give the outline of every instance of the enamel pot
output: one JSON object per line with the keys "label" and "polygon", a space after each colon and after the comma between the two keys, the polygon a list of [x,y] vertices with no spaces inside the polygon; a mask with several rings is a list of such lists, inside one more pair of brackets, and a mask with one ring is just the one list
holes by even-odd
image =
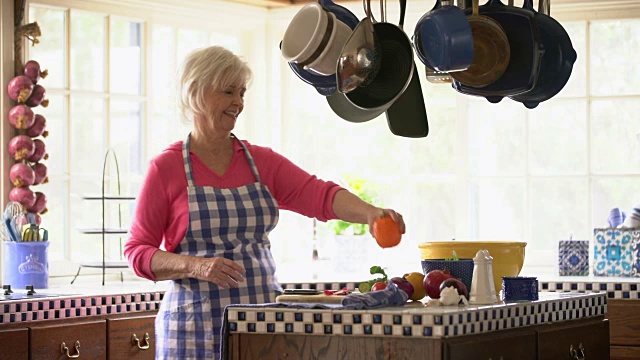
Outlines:
{"label": "enamel pot", "polygon": [[[540,40],[540,32],[532,10],[531,0],[524,0],[524,9],[505,5],[499,0],[489,0],[487,4],[480,6],[480,14],[490,17],[498,22],[503,28],[507,36],[510,46],[510,58],[509,63],[501,77],[494,82],[482,87],[469,86],[454,79],[451,85],[459,92],[470,95],[486,97],[488,101],[495,103],[499,102],[505,97],[524,93],[534,88],[539,72],[542,57],[544,53],[544,49]],[[466,13],[472,9],[465,9]],[[513,0],[508,0],[511,5]]]}
{"label": "enamel pot", "polygon": [[511,99],[521,102],[529,109],[535,108],[539,103],[547,100],[558,94],[568,81],[572,72],[573,66],[577,58],[577,54],[572,45],[571,39],[564,28],[556,20],[549,16],[549,0],[540,0],[538,12],[535,15],[535,20],[539,26],[541,41],[545,49],[539,75],[535,87],[531,90],[520,95],[510,96]]}

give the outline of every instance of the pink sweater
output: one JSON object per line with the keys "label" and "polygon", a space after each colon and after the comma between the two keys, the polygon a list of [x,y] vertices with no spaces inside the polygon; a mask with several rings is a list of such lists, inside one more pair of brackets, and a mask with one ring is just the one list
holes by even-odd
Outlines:
{"label": "pink sweater", "polygon": [[[155,280],[155,276],[150,269],[151,257],[162,247],[167,251],[172,252],[184,238],[189,220],[188,207],[187,183],[182,156],[182,141],[173,144],[152,160],[137,200],[136,211],[124,249],[124,253],[136,274],[146,279]],[[284,157],[269,148],[253,145],[243,140],[253,157],[262,181],[269,189],[281,209],[289,210],[323,221],[337,218],[332,208],[335,193],[342,188],[333,182],[321,180],[306,172]],[[191,151],[191,159],[195,186],[210,186],[220,188],[233,188],[249,184],[256,181],[244,152],[238,140],[236,139],[234,156],[226,173],[221,176],[212,171]]]}

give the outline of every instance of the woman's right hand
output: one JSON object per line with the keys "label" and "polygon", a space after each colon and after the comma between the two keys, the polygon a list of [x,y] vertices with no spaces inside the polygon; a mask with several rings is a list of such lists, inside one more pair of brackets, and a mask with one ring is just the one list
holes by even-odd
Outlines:
{"label": "woman's right hand", "polygon": [[231,260],[221,257],[206,258],[196,257],[197,261],[194,261],[193,277],[198,279],[212,282],[224,289],[231,288],[237,288],[240,282],[244,282],[245,270],[243,266]]}

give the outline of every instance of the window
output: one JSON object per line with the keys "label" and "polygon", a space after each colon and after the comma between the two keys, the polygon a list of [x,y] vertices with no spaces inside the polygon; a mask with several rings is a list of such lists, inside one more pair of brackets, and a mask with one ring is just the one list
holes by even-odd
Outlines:
{"label": "window", "polygon": [[[640,80],[635,70],[639,36],[640,16],[637,7],[612,9],[597,14],[585,5],[578,14],[567,3],[552,7],[552,16],[561,20],[578,54],[571,78],[560,94],[531,111],[508,98],[495,105],[481,98],[459,94],[449,86],[431,84],[426,81],[423,67],[419,67],[430,125],[430,135],[425,139],[403,139],[394,136],[388,131],[384,115],[364,124],[348,123],[335,115],[311,86],[299,81],[276,51],[270,59],[281,64],[283,106],[281,112],[281,151],[305,168],[334,180],[344,173],[355,173],[385,184],[384,205],[403,212],[408,229],[403,241],[396,249],[379,250],[373,240],[358,251],[366,254],[366,266],[356,274],[343,272],[331,259],[337,257],[332,248],[319,253],[322,265],[314,268],[316,278],[351,280],[371,278],[366,269],[373,265],[388,266],[391,276],[420,270],[418,244],[427,241],[458,239],[527,241],[525,270],[533,275],[557,274],[557,246],[560,239],[592,239],[593,227],[606,227],[608,211],[615,206],[627,211],[639,202],[640,180],[640,129],[636,114],[640,108]],[[287,269],[298,269],[297,279],[311,278],[308,274],[300,274],[300,264],[312,259],[311,222],[288,213],[273,234],[275,251]],[[411,31],[422,13],[410,6],[404,31]],[[322,228],[316,231],[317,243],[331,242],[332,231]],[[270,42],[275,42],[283,35],[287,25],[285,20]],[[356,5],[351,8],[357,14],[362,11]],[[397,13],[391,13],[388,18],[397,20]],[[292,277],[290,270],[281,276]]]}
{"label": "window", "polygon": [[[108,1],[74,2],[73,9],[58,0],[29,2],[29,21],[38,21],[43,33],[40,45],[28,48],[29,57],[37,60],[51,73],[44,82],[51,105],[37,110],[46,116],[50,136],[46,139],[50,182],[37,190],[47,194],[52,275],[72,275],[77,269],[68,265],[90,256],[99,256],[99,239],[77,233],[77,227],[99,226],[99,214],[78,195],[98,192],[104,151],[112,146],[120,158],[125,193],[135,194],[148,160],[170,143],[185,136],[187,129],[177,118],[175,102],[175,70],[188,50],[213,43],[222,44],[246,57],[256,75],[247,95],[247,106],[236,133],[254,143],[272,147],[308,171],[326,179],[337,181],[345,174],[355,174],[383,185],[382,204],[402,211],[409,229],[400,246],[382,251],[372,241],[360,248],[367,265],[389,266],[391,276],[419,269],[418,243],[431,240],[466,239],[527,240],[526,267],[531,274],[555,273],[557,241],[573,234],[573,239],[591,239],[593,227],[605,226],[608,211],[615,206],[629,211],[640,192],[640,129],[634,115],[639,112],[640,80],[635,66],[640,40],[640,9],[637,5],[588,2],[578,10],[570,1],[558,1],[552,11],[567,29],[578,55],[570,81],[559,95],[531,111],[507,98],[498,104],[457,93],[448,86],[427,83],[419,66],[431,131],[426,139],[403,139],[390,134],[384,116],[363,124],[350,124],[333,114],[323,97],[292,73],[277,48],[288,23],[299,7],[271,10],[232,4],[179,8],[167,0],[150,2],[145,6],[114,6]],[[368,278],[368,273],[346,273],[335,266],[335,248],[330,248],[331,230],[299,215],[281,211],[281,221],[271,237],[281,280],[293,281],[310,279],[353,280]],[[404,29],[409,33],[426,8],[422,8],[410,4]],[[309,268],[315,237],[321,260]],[[363,15],[358,3],[345,3],[357,16]],[[120,254],[117,240],[108,250],[112,258]],[[390,6],[388,19],[397,19],[397,10]],[[222,14],[214,25],[210,14]],[[130,222],[131,206],[124,223]]]}
{"label": "window", "polygon": [[[37,21],[41,29],[40,43],[29,48],[25,59],[36,59],[51,74],[40,82],[46,89],[50,103],[47,108],[39,107],[34,110],[46,117],[49,135],[45,140],[49,157],[47,161],[50,182],[33,190],[44,192],[48,199],[48,212],[43,217],[43,226],[49,229],[51,244],[49,249],[50,273],[53,277],[74,275],[78,268],[68,264],[101,260],[101,236],[80,234],[78,228],[102,227],[99,203],[81,200],[83,195],[101,193],[102,163],[108,148],[114,149],[118,159],[122,194],[136,195],[149,159],[173,142],[184,138],[189,128],[181,123],[177,115],[175,95],[177,69],[182,60],[191,50],[214,44],[222,45],[241,55],[251,57],[252,52],[244,41],[251,38],[251,26],[239,31],[228,26],[237,16],[212,24],[197,14],[203,10],[195,7],[186,13],[166,17],[166,13],[174,11],[168,2],[153,2],[154,10],[118,8],[99,1],[70,8],[56,6],[56,1],[29,2],[28,22]],[[107,242],[107,258],[113,260],[120,260],[122,238],[110,237]],[[108,159],[108,193],[117,193],[114,163]],[[121,203],[123,225],[130,224],[135,203]],[[107,207],[106,224],[118,225],[117,203]],[[263,25],[259,15],[265,11],[248,7],[250,16],[256,16],[256,28]],[[229,12],[238,12],[246,7],[229,5]],[[163,22],[151,18],[160,14],[165,16]],[[191,22],[181,23],[184,16],[190,16]],[[91,274],[91,269],[85,269],[80,274]]]}

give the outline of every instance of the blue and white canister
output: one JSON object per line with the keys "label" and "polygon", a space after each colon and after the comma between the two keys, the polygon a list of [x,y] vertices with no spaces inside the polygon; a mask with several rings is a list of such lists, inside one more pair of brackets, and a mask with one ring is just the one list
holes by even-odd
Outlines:
{"label": "blue and white canister", "polygon": [[558,264],[560,276],[589,276],[589,240],[559,240]]}

